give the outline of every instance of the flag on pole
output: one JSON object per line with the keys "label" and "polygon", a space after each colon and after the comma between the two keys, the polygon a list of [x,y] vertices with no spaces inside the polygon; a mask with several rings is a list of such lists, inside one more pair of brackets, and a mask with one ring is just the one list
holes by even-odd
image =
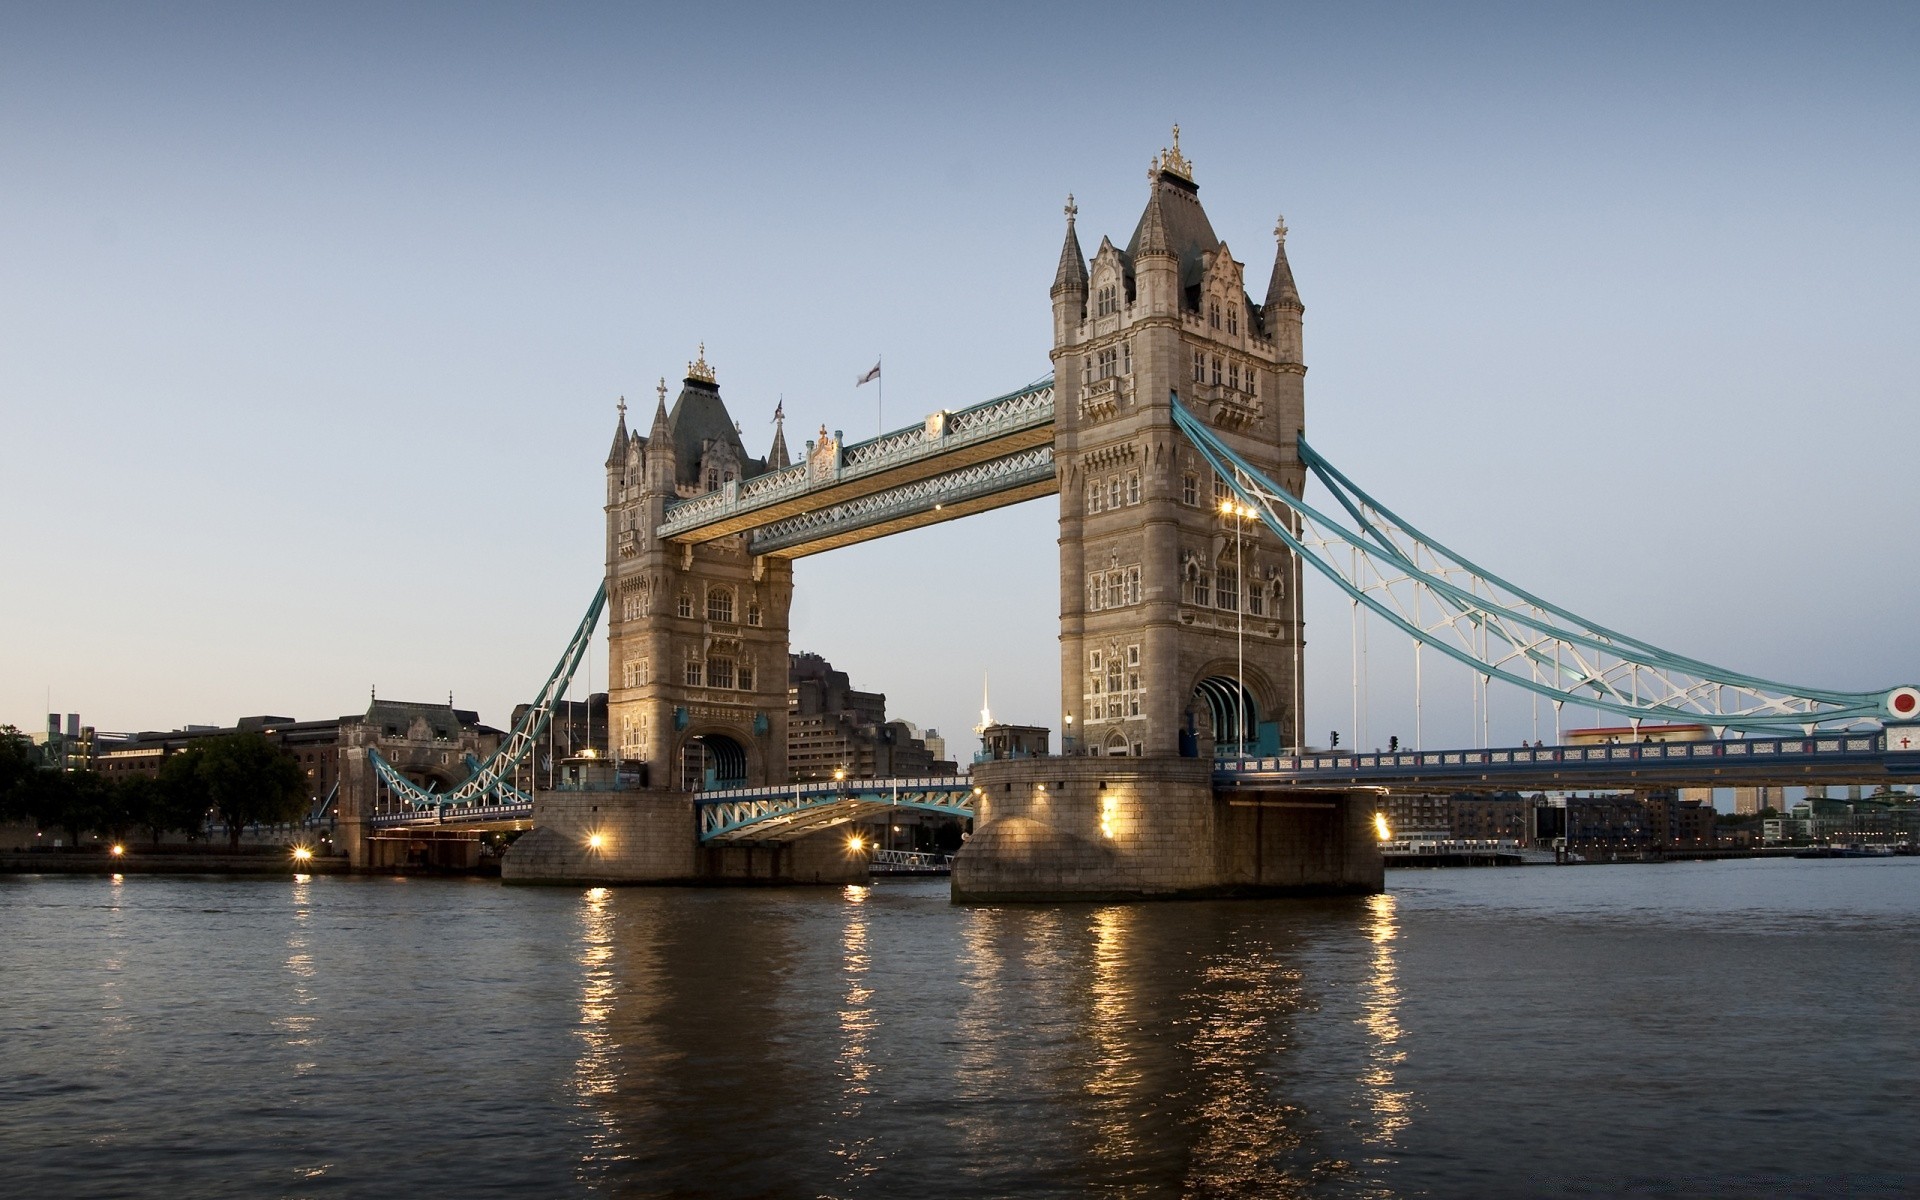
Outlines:
{"label": "flag on pole", "polygon": [[877,360],[875,364],[870,370],[861,374],[856,380],[856,386],[861,386],[868,382],[879,379],[881,375],[881,363]]}

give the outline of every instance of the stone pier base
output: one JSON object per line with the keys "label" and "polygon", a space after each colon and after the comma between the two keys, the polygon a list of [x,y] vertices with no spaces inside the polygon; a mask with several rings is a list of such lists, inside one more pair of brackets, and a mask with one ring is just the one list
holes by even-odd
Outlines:
{"label": "stone pier base", "polygon": [[511,884],[664,884],[715,885],[867,883],[868,855],[848,849],[844,835],[831,831],[784,843],[699,846],[693,801],[689,794],[652,791],[541,793],[536,795],[532,829],[517,840],[502,861],[502,880]]}
{"label": "stone pier base", "polygon": [[1384,888],[1383,862],[1374,833],[1372,795],[1321,792],[1213,793],[1210,761],[1177,758],[1060,757],[994,761],[975,765],[976,830],[953,864],[952,895],[955,902],[1032,901],[1374,893]]}

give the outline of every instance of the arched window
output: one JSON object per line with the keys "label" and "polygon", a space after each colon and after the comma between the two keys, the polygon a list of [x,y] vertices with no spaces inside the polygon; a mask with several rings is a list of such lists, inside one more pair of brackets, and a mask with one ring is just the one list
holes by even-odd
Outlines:
{"label": "arched window", "polygon": [[720,482],[720,474],[717,468],[709,468],[705,473],[705,488],[709,491],[716,490]]}
{"label": "arched window", "polygon": [[677,606],[678,617],[689,618],[693,615],[693,605],[690,595],[683,593],[678,597]]}
{"label": "arched window", "polygon": [[1193,473],[1189,472],[1182,476],[1182,503],[1191,506],[1197,506],[1198,502],[1197,479]]}
{"label": "arched window", "polygon": [[1128,478],[1126,503],[1130,505],[1138,504],[1141,499],[1141,480],[1139,472],[1135,471],[1129,474]]}
{"label": "arched window", "polygon": [[1218,329],[1221,325],[1221,315],[1219,303],[1216,301],[1212,301],[1209,307],[1209,323],[1212,328]]}
{"label": "arched window", "polygon": [[1227,315],[1227,330],[1229,334],[1237,334],[1238,330],[1238,314],[1236,305],[1229,304]]}
{"label": "arched window", "polygon": [[749,626],[760,626],[762,622],[761,608],[757,600],[749,600],[746,606],[746,621]]}
{"label": "arched window", "polygon": [[731,588],[715,587],[708,590],[706,607],[708,621],[729,623],[733,622],[734,606],[734,598]]}

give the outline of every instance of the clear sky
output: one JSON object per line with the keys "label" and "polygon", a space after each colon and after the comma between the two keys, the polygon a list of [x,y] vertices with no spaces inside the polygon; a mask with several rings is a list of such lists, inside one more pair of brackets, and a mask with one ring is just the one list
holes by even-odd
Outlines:
{"label": "clear sky", "polygon": [[[1215,228],[1260,279],[1283,211],[1306,313],[1308,437],[1378,497],[1500,573],[1616,628],[1752,673],[1847,689],[1920,681],[1914,408],[1920,369],[1920,10],[1911,5],[1041,5],[72,5],[0,8],[0,708],[0,720],[37,728],[50,704],[105,729],[168,728],[266,712],[311,719],[361,710],[368,696],[455,700],[497,724],[543,680],[599,580],[604,459],[620,394],[648,412],[656,377],[676,381],[701,340],[756,454],[782,395],[796,444],[819,426],[870,433],[876,391],[852,380],[884,352],[889,427],[1019,387],[1048,371],[1050,285],[1070,190],[1086,246],[1127,237],[1146,197],[1146,165],[1177,120]],[[988,671],[997,717],[1058,724],[1054,500],[802,560],[792,644],[825,654],[904,717],[943,728],[963,756]],[[1326,587],[1309,596],[1309,728],[1352,730],[1347,612]],[[1411,732],[1410,650],[1372,632],[1367,740]],[[1469,683],[1428,673],[1427,743],[1469,739]],[[1528,700],[1495,695],[1495,737],[1530,735]]]}

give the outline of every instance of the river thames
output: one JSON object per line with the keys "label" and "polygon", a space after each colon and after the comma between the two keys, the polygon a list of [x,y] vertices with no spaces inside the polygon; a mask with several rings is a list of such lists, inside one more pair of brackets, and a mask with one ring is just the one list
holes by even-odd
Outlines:
{"label": "river thames", "polygon": [[1919,859],[1391,871],[1387,896],[1337,901],[952,907],[943,880],[820,890],[508,889],[487,881],[2,878],[0,891],[0,1193],[30,1197],[395,1195],[1066,1196],[1912,1195],[1919,1188]]}

